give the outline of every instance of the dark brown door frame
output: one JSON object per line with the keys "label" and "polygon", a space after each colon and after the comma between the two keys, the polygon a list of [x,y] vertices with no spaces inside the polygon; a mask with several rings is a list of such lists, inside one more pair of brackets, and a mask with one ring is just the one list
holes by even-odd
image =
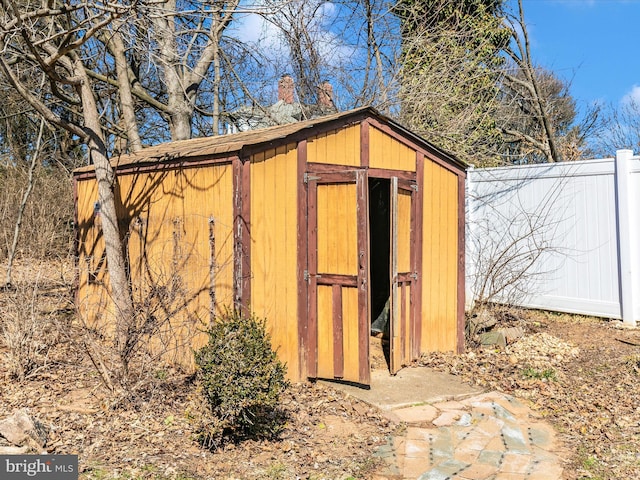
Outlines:
{"label": "dark brown door frame", "polygon": [[[417,160],[418,172],[405,172],[381,169],[352,169],[336,170],[335,166],[315,164],[307,164],[307,171],[303,177],[305,186],[302,190],[305,194],[307,228],[305,232],[307,247],[307,258],[303,281],[307,300],[305,338],[306,375],[310,378],[317,378],[317,289],[318,285],[332,286],[334,321],[340,323],[335,330],[339,334],[342,326],[338,307],[341,297],[340,286],[359,286],[359,304],[365,307],[359,309],[359,333],[360,371],[361,383],[370,384],[369,351],[369,330],[370,326],[369,311],[369,234],[368,215],[369,209],[368,178],[398,179],[398,189],[411,192],[411,250],[410,254],[411,272],[400,272],[397,279],[399,286],[399,313],[402,317],[402,324],[409,329],[409,356],[407,362],[417,359],[421,352],[421,312],[422,284],[421,271],[422,249],[422,220],[421,215],[423,166],[420,161],[424,158]],[[323,275],[318,279],[317,263],[317,185],[332,183],[355,183],[358,190],[357,207],[358,229],[365,234],[358,234],[359,270],[358,276]],[[339,351],[334,359],[338,366],[335,373],[340,374],[341,350],[334,348],[334,352]],[[406,285],[411,285],[409,302],[410,308],[406,311]],[[334,338],[334,347],[338,346],[340,338]]]}

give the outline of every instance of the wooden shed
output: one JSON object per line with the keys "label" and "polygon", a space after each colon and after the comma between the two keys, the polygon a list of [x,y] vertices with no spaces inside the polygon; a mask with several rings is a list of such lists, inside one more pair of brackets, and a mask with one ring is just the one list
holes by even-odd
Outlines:
{"label": "wooden shed", "polygon": [[[274,345],[288,368],[289,379],[326,378],[368,384],[370,380],[370,324],[389,306],[389,368],[392,373],[427,351],[462,351],[464,339],[464,164],[369,107],[317,119],[230,135],[173,142],[146,148],[142,152],[112,159],[117,172],[116,196],[133,291],[139,305],[172,317],[170,327],[158,332],[164,344],[179,353],[188,337],[225,306],[240,305],[266,320]],[[78,300],[81,315],[98,328],[108,328],[112,310],[104,280],[106,272],[95,177],[92,166],[74,171],[79,268]],[[161,291],[167,304],[160,308],[150,300]]]}

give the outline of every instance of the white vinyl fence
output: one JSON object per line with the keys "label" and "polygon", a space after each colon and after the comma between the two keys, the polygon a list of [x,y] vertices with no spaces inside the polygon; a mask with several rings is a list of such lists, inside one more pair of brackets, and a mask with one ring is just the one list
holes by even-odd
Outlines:
{"label": "white vinyl fence", "polygon": [[618,150],[615,158],[564,163],[469,170],[467,180],[467,302],[486,301],[506,302],[527,307],[621,319],[626,323],[633,324],[640,319],[640,157],[634,157],[632,150]]}

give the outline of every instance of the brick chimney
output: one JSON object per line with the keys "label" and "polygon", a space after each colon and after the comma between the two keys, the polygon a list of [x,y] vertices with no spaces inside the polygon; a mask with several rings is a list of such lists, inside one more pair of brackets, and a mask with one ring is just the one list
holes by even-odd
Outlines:
{"label": "brick chimney", "polygon": [[318,91],[317,102],[318,106],[328,108],[334,108],[333,97],[333,90],[332,85],[327,81],[323,81],[318,87]]}
{"label": "brick chimney", "polygon": [[278,86],[278,101],[282,101],[287,104],[293,104],[294,100],[294,88],[295,86],[293,78],[290,75],[286,74],[279,79]]}

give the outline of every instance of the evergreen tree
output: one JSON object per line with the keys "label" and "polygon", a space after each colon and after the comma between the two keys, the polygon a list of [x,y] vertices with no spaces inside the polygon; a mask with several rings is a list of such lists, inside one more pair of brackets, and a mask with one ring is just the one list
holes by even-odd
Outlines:
{"label": "evergreen tree", "polygon": [[436,144],[451,151],[462,159],[483,166],[495,160],[496,144],[500,142],[500,132],[495,121],[495,113],[498,103],[498,90],[499,67],[504,60],[500,53],[508,44],[511,32],[504,24],[502,16],[502,0],[468,0],[457,2],[449,0],[401,0],[394,13],[401,19],[402,43],[402,69],[400,85],[401,121]]}

